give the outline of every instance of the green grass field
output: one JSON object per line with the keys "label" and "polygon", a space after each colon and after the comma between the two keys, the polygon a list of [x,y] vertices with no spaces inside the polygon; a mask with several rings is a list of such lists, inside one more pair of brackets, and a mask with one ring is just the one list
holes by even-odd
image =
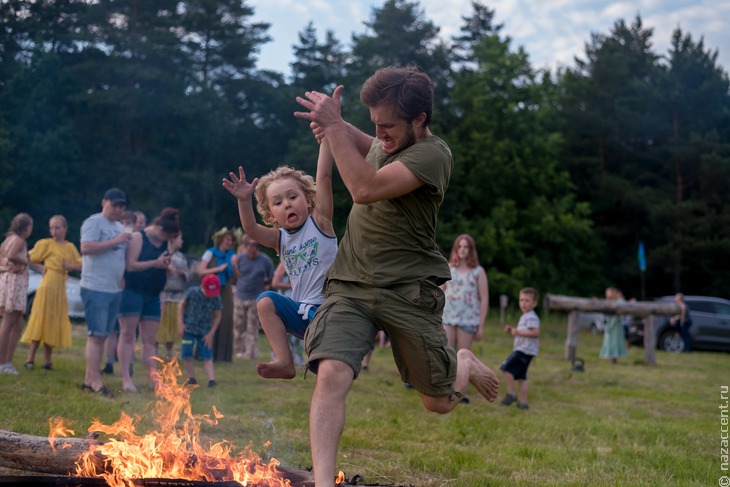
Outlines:
{"label": "green grass field", "polygon": [[[676,355],[657,352],[656,366],[643,366],[643,349],[631,347],[628,358],[615,365],[597,358],[602,337],[582,332],[577,355],[586,359],[586,372],[574,372],[564,359],[565,317],[558,315],[544,316],[540,355],[530,368],[530,410],[488,403],[471,392],[471,402],[442,417],[424,410],[417,392],[403,388],[388,348],[376,350],[369,369],[356,381],[348,398],[346,427],[341,441],[338,467],[350,478],[360,474],[366,483],[426,486],[447,486],[590,485],[715,486],[723,474],[722,465],[720,407],[728,401],[721,399],[721,386],[730,386],[730,354],[698,352]],[[311,466],[308,444],[308,407],[315,376],[287,381],[265,381],[255,374],[253,362],[240,361],[215,365],[219,388],[202,387],[192,392],[193,413],[210,414],[214,405],[224,416],[217,426],[205,426],[203,434],[214,441],[229,440],[242,448],[252,442],[253,449],[264,455],[263,444],[270,440],[267,452],[289,467]],[[85,325],[75,324],[73,348],[55,353],[55,371],[21,370],[28,347],[19,345],[14,363],[21,372],[19,378],[0,374],[0,429],[46,437],[49,417],[64,417],[76,431],[75,436],[83,437],[93,418],[112,424],[122,412],[141,416],[140,428],[152,427],[148,406],[155,398],[147,380],[137,376],[140,394],[118,393],[111,400],[81,391],[84,363]],[[503,334],[497,322],[489,321],[485,340],[474,345],[473,352],[495,370],[511,350],[511,337]],[[111,390],[118,391],[122,385],[118,374],[106,381]],[[260,357],[269,357],[268,345],[262,335]],[[202,364],[198,364],[199,377],[203,377]]]}

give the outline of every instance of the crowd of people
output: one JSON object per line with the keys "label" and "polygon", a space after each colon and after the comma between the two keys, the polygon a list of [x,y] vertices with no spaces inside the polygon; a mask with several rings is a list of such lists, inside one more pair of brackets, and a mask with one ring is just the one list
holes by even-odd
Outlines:
{"label": "crowd of people", "polygon": [[[449,146],[431,131],[434,91],[430,77],[415,68],[381,68],[363,84],[360,95],[374,125],[374,137],[343,120],[339,101],[344,87],[338,86],[331,95],[309,90],[295,100],[303,108],[293,115],[308,121],[319,148],[316,177],[284,165],[261,177],[248,178],[242,166],[222,180],[222,185],[236,200],[244,236],[224,227],[213,235],[213,246],[206,250],[197,269],[190,269],[181,250],[183,242],[178,210],[166,208],[148,224],[144,214],[129,212],[126,192],[114,187],[103,195],[100,212],[88,217],[81,226],[80,250],[66,240],[67,222],[60,214],[50,218],[50,238],[40,239],[29,253],[26,242],[33,229],[33,219],[23,212],[14,218],[0,250],[0,372],[17,375],[12,359],[22,332],[28,285],[27,265],[41,266],[43,277],[22,341],[31,344],[25,367],[32,370],[38,348],[44,345],[43,369],[53,369],[52,349],[69,346],[71,337],[64,284],[69,271],[81,271],[81,291],[87,324],[86,369],[81,389],[97,394],[110,395],[102,376],[113,373],[118,360],[123,392],[138,392],[134,368],[136,342],[141,342],[141,361],[153,388],[159,387],[156,356],[172,359],[177,345],[189,384],[197,384],[193,360],[202,360],[209,388],[217,386],[213,361],[258,360],[259,326],[273,348],[271,360],[256,363],[256,372],[265,379],[292,379],[299,364],[317,376],[308,417],[315,482],[318,487],[334,486],[336,455],[344,426],[346,397],[377,341],[388,342],[403,383],[419,393],[425,409],[444,415],[469,399],[466,394],[470,385],[490,402],[497,398],[500,382],[496,373],[473,354],[472,343],[482,339],[490,301],[487,275],[478,258],[475,239],[466,233],[456,237],[447,260],[436,245],[436,222],[454,164]],[[502,404],[528,409],[527,371],[539,348],[538,290],[526,286],[519,293],[520,320],[503,330],[514,337],[513,351],[501,365],[506,391]],[[353,203],[342,238],[338,241],[333,225],[332,172],[336,166]],[[606,333],[605,357],[615,359],[625,354],[611,323]],[[258,246],[272,248],[281,259],[277,267]],[[190,286],[190,275],[195,272],[202,278],[199,286]],[[684,312],[677,323],[685,324],[689,316]]]}
{"label": "crowd of people", "polygon": [[[214,246],[204,253],[199,267],[191,270],[182,251],[183,241],[178,210],[167,207],[148,224],[144,213],[127,210],[127,194],[119,188],[110,188],[101,198],[101,211],[88,217],[81,225],[80,249],[66,239],[68,224],[62,215],[51,216],[49,223],[50,237],[39,239],[29,251],[26,242],[33,230],[33,220],[26,212],[15,215],[0,249],[0,310],[3,314],[0,329],[0,374],[19,375],[12,359],[19,342],[28,343],[28,355],[23,367],[32,371],[36,366],[36,355],[40,347],[44,348],[42,369],[53,370],[53,349],[70,347],[72,339],[66,291],[66,281],[70,271],[80,272],[80,291],[87,327],[85,351],[86,370],[80,389],[106,396],[112,395],[102,376],[115,374],[114,365],[118,362],[123,392],[138,393],[134,377],[135,349],[141,349],[141,361],[154,389],[161,383],[157,374],[158,358],[169,360],[177,357],[176,347],[191,384],[196,383],[192,358],[204,361],[209,387],[216,387],[211,359],[230,361],[234,351],[245,345],[256,350],[259,324],[254,299],[273,284],[274,267],[270,258],[259,252],[255,241],[224,228],[213,236]],[[33,266],[42,274],[24,332],[24,317],[28,304],[29,266]],[[234,284],[238,297],[253,299],[253,311],[245,321],[237,312],[240,300],[232,301]],[[196,272],[202,281],[200,286],[191,286],[191,275]],[[245,357],[255,360],[256,352]],[[237,253],[233,248],[240,239]]]}

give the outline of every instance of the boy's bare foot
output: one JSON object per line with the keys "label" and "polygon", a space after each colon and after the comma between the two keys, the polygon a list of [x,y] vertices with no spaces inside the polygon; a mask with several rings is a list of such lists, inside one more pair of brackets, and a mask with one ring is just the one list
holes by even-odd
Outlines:
{"label": "boy's bare foot", "polygon": [[274,362],[258,363],[256,369],[257,373],[264,378],[275,379],[293,379],[296,375],[296,371],[292,361],[287,362],[273,361]]}
{"label": "boy's bare foot", "polygon": [[469,349],[462,349],[458,351],[458,361],[467,365],[469,369],[469,382],[490,402],[494,401],[497,397],[499,389],[499,380],[497,376],[492,370],[477,359]]}

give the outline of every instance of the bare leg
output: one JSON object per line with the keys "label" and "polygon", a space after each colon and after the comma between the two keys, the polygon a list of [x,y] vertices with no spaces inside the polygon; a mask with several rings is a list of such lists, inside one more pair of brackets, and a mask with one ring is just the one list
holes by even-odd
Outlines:
{"label": "bare leg", "polygon": [[209,382],[215,380],[213,360],[205,360],[204,363],[204,368]]}
{"label": "bare leg", "polygon": [[382,331],[378,331],[377,335],[376,333],[377,338],[380,348],[384,348],[390,346],[390,343],[386,334]]}
{"label": "bare leg", "polygon": [[84,384],[90,387],[95,391],[101,389],[104,385],[101,379],[100,370],[100,363],[102,358],[104,347],[105,337],[92,336],[88,336],[85,350],[86,366]]}
{"label": "bare leg", "polygon": [[9,362],[7,359],[7,353],[10,334],[10,328],[12,324],[10,319],[8,318],[8,314],[3,311],[2,315],[3,315],[2,323],[0,326],[0,365],[3,365]]}
{"label": "bare leg", "polygon": [[26,363],[31,364],[33,364],[35,360],[35,356],[37,352],[40,342],[36,340],[35,340],[33,341],[32,341],[30,346]]}
{"label": "bare leg", "polygon": [[457,345],[459,349],[466,349],[471,350],[474,337],[474,333],[467,332],[460,328],[456,327]]}
{"label": "bare leg", "polygon": [[136,330],[139,320],[139,316],[119,316],[120,329],[118,341],[117,355],[120,363],[123,389],[125,390],[136,391],[136,387],[130,374],[130,367],[132,360],[136,338]]}
{"label": "bare leg", "polygon": [[186,374],[187,374],[189,378],[193,378],[194,376],[194,367],[193,360],[191,359],[185,359],[183,362]]}
{"label": "bare leg", "polygon": [[105,355],[107,364],[112,364],[115,362],[115,358],[117,354],[118,338],[118,330],[115,330],[106,337],[105,344]]}
{"label": "bare leg", "polygon": [[322,360],[319,364],[317,378],[312,398],[310,410],[310,441],[316,487],[334,487],[335,467],[339,441],[344,427],[345,417],[345,399],[354,379],[354,372],[347,364],[334,360]]}
{"label": "bare leg", "polygon": [[[495,400],[497,396],[499,388],[499,381],[496,375],[492,370],[477,359],[470,350],[462,349],[457,352],[457,371],[454,386],[455,391],[465,395],[469,384],[473,385],[477,390],[481,394],[490,402]],[[427,410],[441,414],[447,413],[454,409],[459,402],[449,397],[433,397],[421,394],[423,403]]]}
{"label": "bare leg", "polygon": [[52,352],[53,348],[48,345],[44,345],[44,365],[50,366],[52,363]]}
{"label": "bare leg", "polygon": [[526,380],[521,380],[519,384],[519,401],[522,403],[527,403],[528,401],[528,381]]}
{"label": "bare leg", "polygon": [[157,386],[160,380],[157,371],[158,362],[154,358],[156,355],[156,337],[160,322],[152,320],[145,320],[140,322],[140,336],[142,343],[142,356],[143,362],[148,371],[152,382],[155,387]]}
{"label": "bare leg", "polygon": [[275,361],[257,364],[256,370],[259,375],[265,378],[269,378],[290,379],[295,377],[296,372],[288,340],[286,329],[284,323],[276,313],[274,303],[270,298],[266,297],[259,300],[257,304],[259,319],[276,357]]}
{"label": "bare leg", "polygon": [[[11,325],[8,346],[8,350],[7,363],[11,363],[19,341],[24,324],[23,319],[23,315],[21,311],[12,311],[9,315],[11,318]],[[8,315],[6,312],[6,318]]]}
{"label": "bare leg", "polygon": [[511,394],[514,395],[515,393],[515,386],[514,382],[515,382],[514,376],[510,373],[505,371],[503,374],[504,376],[506,388],[507,390],[507,394]]}

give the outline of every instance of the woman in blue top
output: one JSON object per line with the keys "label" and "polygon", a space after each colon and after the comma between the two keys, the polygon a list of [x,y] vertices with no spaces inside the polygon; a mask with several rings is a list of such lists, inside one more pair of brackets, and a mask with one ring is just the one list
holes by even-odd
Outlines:
{"label": "woman in blue top", "polygon": [[160,294],[166,284],[166,270],[170,263],[171,258],[169,250],[172,242],[180,232],[178,209],[167,208],[142,231],[134,232],[126,250],[125,284],[120,309],[120,336],[117,350],[121,368],[123,390],[133,392],[138,391],[131,377],[130,369],[138,325],[143,347],[143,361],[149,372],[153,385],[158,386],[157,363],[151,358],[156,354],[155,345],[161,315]]}
{"label": "woman in blue top", "polygon": [[233,353],[233,296],[232,289],[236,279],[236,269],[231,263],[231,259],[235,255],[234,244],[236,239],[233,232],[225,227],[213,234],[214,246],[206,250],[202,256],[198,272],[201,278],[209,274],[216,274],[220,281],[221,285],[220,295],[223,306],[221,320],[215,336],[213,347],[215,361],[231,362]]}

